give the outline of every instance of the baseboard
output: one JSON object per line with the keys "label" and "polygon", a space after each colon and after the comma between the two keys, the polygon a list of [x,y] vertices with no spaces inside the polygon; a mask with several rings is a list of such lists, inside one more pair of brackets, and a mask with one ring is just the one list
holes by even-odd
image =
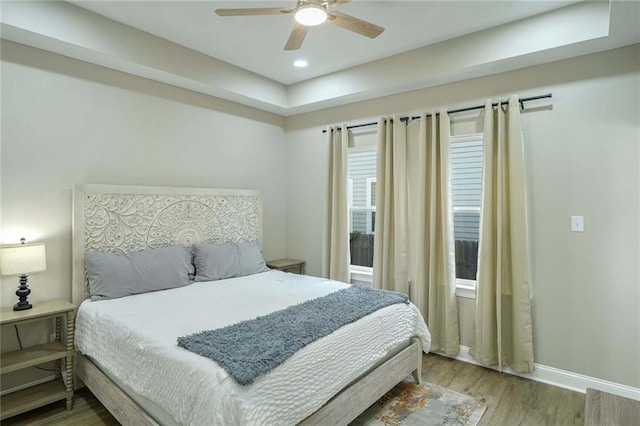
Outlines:
{"label": "baseboard", "polygon": [[[509,368],[504,369],[503,372],[532,380],[583,393],[589,388],[640,401],[640,388],[636,388],[576,373],[539,364],[535,364],[535,370],[531,373],[517,373]],[[469,347],[465,346],[460,346],[460,351],[456,356],[450,357],[458,360],[478,365],[483,365],[469,354]],[[443,353],[435,352],[442,356],[449,356]],[[497,367],[486,367],[497,370]]]}
{"label": "baseboard", "polygon": [[11,393],[27,388],[40,384],[55,380],[55,375],[51,375],[30,382],[7,389],[1,391],[0,396],[3,396],[7,394]]}

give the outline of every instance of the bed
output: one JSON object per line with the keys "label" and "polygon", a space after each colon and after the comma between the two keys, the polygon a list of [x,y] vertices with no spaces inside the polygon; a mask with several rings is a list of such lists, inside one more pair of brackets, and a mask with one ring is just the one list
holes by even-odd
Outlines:
{"label": "bed", "polygon": [[346,288],[347,284],[272,270],[239,277],[193,283],[186,286],[96,302],[89,300],[85,254],[89,252],[135,253],[145,250],[202,243],[213,244],[262,241],[262,207],[260,191],[94,185],[76,185],[73,198],[73,301],[79,308],[76,321],[76,375],[122,424],[326,424],[347,424],[409,374],[419,381],[423,350],[428,350],[430,337],[419,311],[412,304],[398,304],[380,309],[302,348],[282,364],[245,386],[239,384],[214,362],[177,346],[176,337],[206,329],[214,329],[237,323]]}

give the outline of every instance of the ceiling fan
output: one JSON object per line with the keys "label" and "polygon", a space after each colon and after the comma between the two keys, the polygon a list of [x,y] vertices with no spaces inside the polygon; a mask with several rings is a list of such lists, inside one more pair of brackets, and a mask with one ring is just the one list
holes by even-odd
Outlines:
{"label": "ceiling fan", "polygon": [[295,50],[299,49],[310,27],[321,24],[325,21],[345,29],[373,39],[378,36],[384,31],[383,27],[340,12],[334,11],[329,12],[327,8],[340,6],[349,2],[351,0],[298,0],[296,7],[292,9],[286,8],[255,8],[233,9],[216,9],[215,13],[221,17],[234,16],[270,15],[293,14],[295,20],[293,30],[283,50]]}

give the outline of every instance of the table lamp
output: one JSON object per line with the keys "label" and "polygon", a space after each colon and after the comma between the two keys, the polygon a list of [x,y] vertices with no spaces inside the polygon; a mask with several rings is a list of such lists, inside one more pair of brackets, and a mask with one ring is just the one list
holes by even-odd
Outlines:
{"label": "table lamp", "polygon": [[4,246],[0,247],[0,273],[3,275],[19,275],[19,287],[15,294],[19,297],[18,303],[14,305],[13,310],[16,311],[31,309],[32,305],[26,300],[31,291],[27,286],[28,277],[28,273],[40,272],[46,270],[46,256],[44,243],[26,244],[23,237],[20,245]]}

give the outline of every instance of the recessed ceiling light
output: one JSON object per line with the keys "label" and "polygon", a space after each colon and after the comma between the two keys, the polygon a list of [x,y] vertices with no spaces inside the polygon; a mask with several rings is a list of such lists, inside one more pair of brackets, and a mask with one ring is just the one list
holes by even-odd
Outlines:
{"label": "recessed ceiling light", "polygon": [[308,66],[308,62],[305,60],[297,60],[294,62],[294,66],[299,68],[303,68]]}

